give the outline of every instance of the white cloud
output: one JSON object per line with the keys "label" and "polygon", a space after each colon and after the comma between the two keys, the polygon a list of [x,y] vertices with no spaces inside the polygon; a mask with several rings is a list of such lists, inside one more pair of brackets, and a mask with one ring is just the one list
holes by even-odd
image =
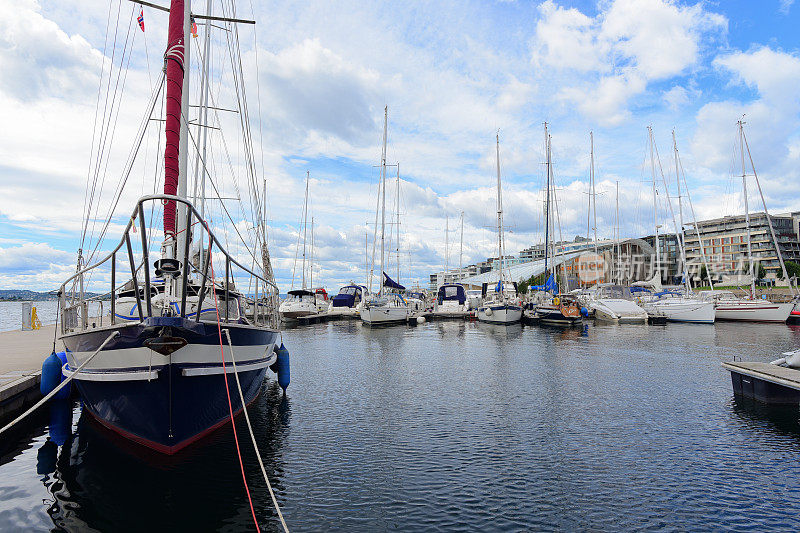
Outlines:
{"label": "white cloud", "polygon": [[612,125],[620,124],[630,116],[628,105],[633,98],[644,93],[649,83],[682,75],[697,64],[701,56],[701,47],[707,39],[725,31],[727,24],[725,17],[705,11],[702,5],[682,6],[671,0],[617,0],[600,5],[601,11],[594,17],[590,17],[573,8],[567,10],[548,0],[540,5],[541,16],[533,43],[533,62],[541,68],[567,69],[582,73],[584,78],[580,83],[565,87],[558,94],[559,98],[577,105],[582,113],[601,124]]}

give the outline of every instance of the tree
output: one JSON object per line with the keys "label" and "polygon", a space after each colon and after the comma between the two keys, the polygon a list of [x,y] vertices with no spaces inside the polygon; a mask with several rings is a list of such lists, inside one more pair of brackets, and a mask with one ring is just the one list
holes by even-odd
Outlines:
{"label": "tree", "polygon": [[785,261],[786,271],[788,272],[788,276],[784,273],[782,269],[779,269],[779,277],[784,278],[788,277],[789,278],[800,278],[800,265],[794,262],[790,261]]}
{"label": "tree", "polygon": [[766,270],[763,264],[764,263],[759,262],[758,264],[757,275],[757,279],[764,279],[766,276]]}
{"label": "tree", "polygon": [[700,270],[700,274],[701,286],[705,285],[704,284],[703,282],[708,280],[709,278],[706,266],[702,265]]}
{"label": "tree", "polygon": [[520,281],[517,286],[519,293],[527,293],[530,286],[544,285],[546,281],[549,276],[549,272],[545,272],[538,275],[532,276],[525,280]]}

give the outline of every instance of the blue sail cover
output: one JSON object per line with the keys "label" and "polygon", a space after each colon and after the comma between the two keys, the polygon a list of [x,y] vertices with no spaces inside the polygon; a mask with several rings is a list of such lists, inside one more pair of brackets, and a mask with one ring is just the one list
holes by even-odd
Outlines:
{"label": "blue sail cover", "polygon": [[440,304],[444,301],[456,301],[460,304],[464,304],[466,300],[466,293],[463,285],[457,284],[446,284],[448,285],[443,285],[439,288],[437,298]]}
{"label": "blue sail cover", "polygon": [[558,294],[558,286],[555,280],[553,275],[551,274],[548,279],[544,285],[540,285],[530,286],[528,290],[538,291],[542,291],[549,292],[553,294]]}
{"label": "blue sail cover", "polygon": [[356,298],[361,292],[361,288],[356,285],[349,285],[340,289],[339,293],[332,298],[332,303],[333,307],[345,307],[350,308],[354,307]]}
{"label": "blue sail cover", "polygon": [[401,290],[405,290],[405,287],[401,285],[393,280],[384,272],[383,273],[384,278],[383,283],[384,287],[396,289]]}

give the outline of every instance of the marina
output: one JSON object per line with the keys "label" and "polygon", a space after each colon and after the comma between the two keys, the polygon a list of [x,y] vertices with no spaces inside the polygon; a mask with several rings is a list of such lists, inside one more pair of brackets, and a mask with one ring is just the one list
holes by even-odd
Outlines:
{"label": "marina", "polygon": [[794,500],[800,483],[800,166],[800,51],[793,1],[774,0],[771,7],[692,0],[616,0],[399,4],[241,2],[237,0],[113,0],[101,3],[25,1],[0,18],[0,111],[7,124],[0,137],[0,531],[59,531],[800,531]]}
{"label": "marina", "polygon": [[[745,333],[734,322],[713,325],[673,324],[666,327],[588,323],[585,328],[509,327],[462,321],[429,322],[416,327],[368,328],[353,319],[285,330],[284,342],[292,347],[293,381],[285,397],[271,376],[250,411],[266,468],[288,523],[298,530],[342,529],[628,529],[653,528],[702,529],[710,520],[723,529],[792,530],[799,524],[791,507],[784,504],[800,468],[792,458],[800,436],[795,408],[769,406],[732,394],[728,371],[720,364],[744,353],[761,362],[797,344],[800,333],[795,327],[765,324]],[[75,405],[65,444],[56,449],[48,428],[53,419],[46,408],[6,441],[0,456],[0,477],[5,523],[9,528],[48,529],[53,527],[140,530],[155,523],[163,529],[249,529],[252,524],[239,477],[232,432],[222,430],[172,463],[130,447],[100,429]],[[258,516],[263,528],[279,527],[252,451],[242,448]]]}

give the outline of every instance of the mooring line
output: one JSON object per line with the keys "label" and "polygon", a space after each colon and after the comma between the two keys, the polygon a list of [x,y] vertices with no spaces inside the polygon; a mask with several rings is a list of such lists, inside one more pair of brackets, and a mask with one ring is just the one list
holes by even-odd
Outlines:
{"label": "mooring line", "polygon": [[[243,482],[254,523],[257,531],[260,533],[260,529],[256,516],[251,496],[247,482],[241,454],[235,422],[227,377],[227,370],[224,353],[219,308],[215,280],[212,255],[210,252],[211,246],[211,235],[209,231],[209,246],[208,261],[211,272],[211,288],[214,298],[216,319],[223,373],[230,416]],[[227,308],[228,303],[226,300],[225,304]]]}
{"label": "mooring line", "polygon": [[56,394],[77,376],[82,369],[105,347],[107,343],[120,334],[119,331],[115,331],[109,335],[109,336],[91,356],[80,365],[78,367],[73,373],[39,401],[26,411],[1,429],[0,430],[0,434],[1,434],[9,429],[17,423],[22,420],[45,403]]}
{"label": "mooring line", "polygon": [[226,328],[222,331],[225,333],[230,349],[230,353],[233,370],[245,417],[252,442],[261,470],[274,506],[276,510],[282,526],[285,532],[290,533],[284,519],[264,466],[251,423],[242,390],[236,366],[233,347],[228,328]]}

